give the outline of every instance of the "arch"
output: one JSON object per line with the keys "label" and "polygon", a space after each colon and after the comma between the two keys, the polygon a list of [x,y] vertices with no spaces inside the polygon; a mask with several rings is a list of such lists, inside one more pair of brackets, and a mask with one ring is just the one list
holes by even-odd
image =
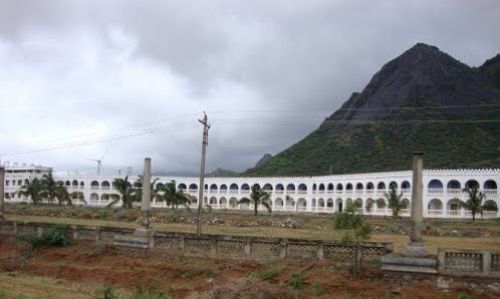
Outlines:
{"label": "arch", "polygon": [[226,198],[225,197],[221,197],[223,198],[220,198],[219,202],[219,206],[221,207],[225,207],[224,208],[227,206],[227,202],[228,203]]}
{"label": "arch", "polygon": [[328,198],[326,201],[326,207],[329,209],[334,210],[334,200],[332,198]]}
{"label": "arch", "polygon": [[336,190],[341,191],[343,190],[343,185],[340,183],[338,183],[336,189]]}
{"label": "arch", "polygon": [[498,211],[498,207],[495,201],[493,200],[486,200],[483,205],[483,209],[486,211]]}
{"label": "arch", "polygon": [[257,187],[259,190],[261,188],[260,184],[256,183],[251,186],[253,187]]}
{"label": "arch", "polygon": [[302,210],[303,211],[307,209],[307,201],[303,198],[299,198],[297,202],[297,208],[298,210]]}
{"label": "arch", "polygon": [[407,190],[411,188],[411,186],[410,182],[409,182],[406,180],[402,182],[401,185],[401,189]]}
{"label": "arch", "polygon": [[94,180],[94,181],[91,182],[91,188],[98,188],[99,186],[99,182]]}
{"label": "arch", "polygon": [[210,188],[211,193],[213,191],[217,192],[218,190],[218,186],[216,184],[212,184],[211,183]]}
{"label": "arch", "polygon": [[311,202],[311,207],[314,208],[316,207],[316,200],[314,197]]}
{"label": "arch", "polygon": [[[298,185],[298,190],[301,191],[307,191],[307,187],[306,184],[302,183]],[[324,189],[324,184],[323,186],[323,191]]]}
{"label": "arch", "polygon": [[198,190],[198,185],[193,183],[194,184],[190,184],[189,186],[189,190],[192,190],[190,191],[194,190]]}
{"label": "arch", "polygon": [[263,186],[263,190],[268,191],[272,191],[273,189],[272,185],[268,183]]}
{"label": "arch", "polygon": [[220,190],[218,191],[223,192],[227,192],[228,190],[228,188],[226,184],[222,184],[220,187]]}
{"label": "arch", "polygon": [[312,190],[315,191],[317,190],[317,185],[315,182],[312,187]]}
{"label": "arch", "polygon": [[374,184],[372,182],[368,182],[366,185],[366,189],[369,190],[373,190],[374,188]]}
{"label": "arch", "polygon": [[104,181],[101,183],[101,187],[104,189],[109,189],[110,187],[110,183],[108,181]]}
{"label": "arch", "polygon": [[461,189],[461,185],[459,181],[455,180],[450,180],[447,184],[447,189]]}
{"label": "arch", "polygon": [[[180,183],[177,188],[177,189],[181,191],[185,191],[187,189],[187,185],[184,183]],[[158,183],[157,186],[159,186],[163,187],[165,185],[162,183]]]}
{"label": "arch", "polygon": [[384,182],[379,182],[377,185],[377,190],[386,190],[386,186]]}
{"label": "arch", "polygon": [[79,184],[77,180],[73,180],[72,183],[72,187],[78,187]]}
{"label": "arch", "polygon": [[70,186],[71,184],[72,183],[68,180],[66,181],[65,182],[65,186]]}
{"label": "arch", "polygon": [[109,200],[111,196],[110,194],[102,194],[101,197],[101,201],[109,201]]}
{"label": "arch", "polygon": [[435,179],[431,180],[428,184],[428,189],[443,189],[443,185],[441,181],[437,179]]}
{"label": "arch", "polygon": [[346,186],[346,190],[352,190],[353,189],[353,185],[350,183],[349,182]]}
{"label": "arch", "polygon": [[384,209],[387,205],[387,204],[384,198],[379,198],[378,200],[377,198],[376,205],[377,209]]}
{"label": "arch", "polygon": [[284,185],[280,183],[281,184],[277,184],[275,188],[277,191],[283,191],[284,189]]}
{"label": "arch", "polygon": [[209,188],[208,184],[205,184],[204,187],[205,190],[208,190]]}
{"label": "arch", "polygon": [[[163,188],[164,187],[164,183],[160,182],[156,184],[155,188],[158,190]],[[182,191],[185,191],[180,189],[181,185],[180,185],[176,188]]]}
{"label": "arch", "polygon": [[281,207],[282,209],[283,205],[283,199],[281,198],[276,198],[274,202],[274,207]]}
{"label": "arch", "polygon": [[209,203],[210,205],[214,205],[217,204],[217,198],[215,197],[210,197]]}
{"label": "arch", "polygon": [[411,205],[410,207],[410,200],[407,198],[403,198],[401,201],[401,209],[407,210],[405,209],[410,209]]}
{"label": "arch", "polygon": [[480,185],[479,184],[476,180],[472,179],[470,180],[468,180],[465,184],[465,188],[470,189],[474,187],[479,188]]}
{"label": "arch", "polygon": [[446,206],[447,210],[456,211],[461,209],[463,203],[460,199],[456,198],[449,199]]}
{"label": "arch", "polygon": [[363,204],[363,202],[361,198],[357,198],[354,202],[354,204],[357,209],[361,209]]}
{"label": "arch", "polygon": [[428,210],[441,210],[443,209],[443,205],[441,200],[436,198],[433,198],[428,204]]}
{"label": "arch", "polygon": [[320,198],[318,201],[318,207],[324,208],[325,206],[325,202],[323,198]]}
{"label": "arch", "polygon": [[331,183],[329,183],[327,187],[328,192],[329,191],[333,191],[334,189],[334,185]]}
{"label": "arch", "polygon": [[398,189],[398,185],[395,181],[391,181],[389,185],[390,190],[391,188]]}
{"label": "arch", "polygon": [[485,182],[483,186],[484,189],[489,190],[496,190],[497,188],[497,183],[493,180],[489,180],[485,181]]}
{"label": "arch", "polygon": [[241,185],[241,189],[242,191],[246,191],[250,190],[250,186],[246,183],[245,183]]}
{"label": "arch", "polygon": [[337,198],[335,203],[336,207],[336,211],[338,212],[342,212],[343,208],[343,203],[341,198]]}
{"label": "arch", "polygon": [[357,191],[362,190],[363,190],[363,184],[361,183],[357,183],[356,185],[356,189]]}
{"label": "arch", "polygon": [[325,189],[325,185],[322,183],[320,183],[318,187],[319,191],[324,191]]}
{"label": "arch", "polygon": [[239,189],[238,185],[236,183],[232,183],[230,186],[230,190],[233,191],[238,191]]}
{"label": "arch", "polygon": [[91,193],[90,197],[90,201],[94,201],[95,202],[99,200],[99,195],[96,193]]}
{"label": "arch", "polygon": [[287,185],[287,191],[295,191],[296,189],[294,184],[292,183],[291,183]]}
{"label": "arch", "polygon": [[293,207],[295,205],[295,201],[292,197],[288,197],[287,195],[286,199],[286,203],[285,201],[286,207]]}
{"label": "arch", "polygon": [[353,204],[353,200],[351,198],[347,198],[345,201],[345,207],[347,207]]}
{"label": "arch", "polygon": [[374,200],[371,198],[369,198],[366,200],[365,207],[366,212],[371,212],[373,209],[374,204]]}
{"label": "arch", "polygon": [[231,197],[233,198],[230,198],[229,203],[230,207],[233,208],[237,207],[238,203],[238,201],[235,197]]}

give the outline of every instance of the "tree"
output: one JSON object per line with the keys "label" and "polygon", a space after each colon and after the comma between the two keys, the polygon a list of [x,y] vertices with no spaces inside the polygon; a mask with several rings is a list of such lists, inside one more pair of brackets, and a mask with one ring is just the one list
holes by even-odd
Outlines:
{"label": "tree", "polygon": [[83,202],[86,206],[87,203],[84,196],[84,193],[80,191],[72,191],[70,195],[72,199],[77,199],[83,201]]}
{"label": "tree", "polygon": [[268,211],[270,213],[272,212],[270,196],[270,193],[265,191],[266,190],[261,189],[259,185],[256,184],[251,187],[251,191],[250,198],[243,198],[238,201],[238,204],[253,204],[254,206],[254,215],[256,216],[258,211],[258,207],[259,205],[263,205]]}
{"label": "tree", "polygon": [[58,184],[54,179],[52,173],[47,173],[49,174],[44,174],[41,181],[43,187],[42,196],[47,198],[49,202],[50,203],[54,203],[53,202],[56,197],[58,188]]}
{"label": "tree", "polygon": [[392,216],[396,219],[399,215],[400,210],[404,207],[404,204],[402,200],[401,200],[403,196],[403,191],[399,194],[397,193],[396,188],[395,186],[391,184],[389,192],[384,192],[384,196],[388,203],[388,207],[392,210]]}
{"label": "tree", "polygon": [[[135,191],[133,194],[134,197],[134,201],[139,202],[143,201],[142,200],[142,196],[143,176],[139,175],[137,180],[134,182],[133,187]],[[156,178],[155,179],[151,181],[151,200],[156,197],[157,193],[158,195],[159,188],[155,186],[157,181],[160,179]]]}
{"label": "tree", "polygon": [[479,191],[479,187],[476,185],[474,185],[469,188],[466,188],[462,190],[467,193],[468,199],[461,205],[466,209],[470,211],[471,211],[472,217],[473,222],[475,222],[475,218],[476,214],[480,214],[482,216],[484,210],[488,210],[490,207],[487,205],[483,205],[483,201],[486,198],[484,193]]}
{"label": "tree", "polygon": [[71,196],[66,187],[67,186],[64,186],[63,182],[57,182],[55,191],[55,195],[58,200],[58,204],[60,205],[64,202],[68,205],[72,205],[72,203]]}
{"label": "tree", "polygon": [[192,197],[181,190],[177,189],[175,180],[167,183],[161,187],[156,189],[156,194],[158,194],[159,199],[165,201],[167,206],[169,206],[173,209],[177,208],[180,205],[182,205],[189,210],[189,206],[192,200]]}
{"label": "tree", "polygon": [[[132,202],[137,201],[138,197],[136,194],[137,191],[128,180],[128,175],[124,178],[116,178],[112,184],[114,189],[121,195],[122,203],[122,207],[127,209],[128,208],[132,208]],[[113,205],[119,201],[121,197],[117,197],[108,204],[108,207]]]}
{"label": "tree", "polygon": [[33,203],[34,204],[40,204],[42,199],[42,194],[44,190],[44,187],[42,183],[38,178],[33,178],[35,179],[27,180],[25,183],[19,190],[19,193],[24,196],[30,197]]}

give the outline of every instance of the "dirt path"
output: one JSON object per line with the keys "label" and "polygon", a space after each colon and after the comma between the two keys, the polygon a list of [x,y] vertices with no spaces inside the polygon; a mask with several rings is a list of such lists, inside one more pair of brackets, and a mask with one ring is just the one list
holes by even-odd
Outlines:
{"label": "dirt path", "polygon": [[[141,253],[124,253],[113,248],[93,245],[78,245],[36,249],[30,258],[22,258],[23,247],[3,242],[0,246],[0,271],[4,274],[9,273],[54,279],[70,289],[72,285],[87,286],[97,289],[110,285],[119,290],[133,292],[140,288],[164,291],[174,298],[307,298],[313,297],[328,298],[455,298],[462,294],[471,295],[475,298],[496,298],[493,293],[481,287],[471,288],[469,284],[452,284],[446,289],[440,289],[433,280],[417,280],[385,281],[381,272],[375,271],[364,271],[362,278],[352,279],[346,269],[337,269],[327,262],[315,262],[314,267],[307,267],[309,262],[285,261],[262,263],[254,261],[222,260],[215,259],[160,256]],[[15,281],[1,279],[0,288],[12,289],[15,285]],[[294,276],[300,269],[306,269],[299,278]],[[23,280],[19,287],[25,289],[27,281]],[[50,288],[48,283],[44,289]]]}

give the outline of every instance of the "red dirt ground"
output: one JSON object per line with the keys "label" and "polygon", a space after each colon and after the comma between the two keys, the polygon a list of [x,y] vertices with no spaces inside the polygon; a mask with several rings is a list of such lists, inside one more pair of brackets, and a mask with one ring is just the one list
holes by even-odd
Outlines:
{"label": "red dirt ground", "polygon": [[[460,294],[466,294],[474,298],[498,298],[499,294],[495,294],[485,286],[477,282],[454,282],[446,289],[439,289],[434,279],[420,279],[406,278],[386,280],[380,271],[364,271],[359,279],[350,278],[348,270],[335,268],[332,264],[324,261],[314,262],[314,267],[303,271],[304,285],[300,290],[293,290],[287,283],[294,273],[304,268],[312,262],[282,261],[268,263],[238,260],[221,260],[205,258],[197,258],[163,254],[120,251],[112,247],[80,244],[67,247],[47,247],[34,250],[30,257],[22,258],[25,247],[19,245],[0,241],[0,272],[15,272],[37,276],[50,277],[82,283],[111,285],[132,291],[140,285],[163,290],[175,298],[319,298],[458,298]],[[280,273],[270,281],[262,281],[256,272],[267,267],[279,267]]]}

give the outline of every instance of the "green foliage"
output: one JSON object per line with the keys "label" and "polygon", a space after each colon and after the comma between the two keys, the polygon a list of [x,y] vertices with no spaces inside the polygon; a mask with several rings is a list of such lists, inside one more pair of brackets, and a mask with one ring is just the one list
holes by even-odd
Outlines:
{"label": "green foliage", "polygon": [[372,229],[371,224],[364,222],[361,216],[356,214],[356,204],[352,203],[353,204],[349,204],[343,212],[336,215],[334,219],[334,228],[338,230],[347,230],[342,234],[340,242],[345,243],[350,243],[355,241],[358,242],[367,240],[371,237]]}
{"label": "green foliage", "polygon": [[95,219],[107,219],[109,215],[109,209],[107,208],[102,208],[97,211],[94,216]]}
{"label": "green foliage", "polygon": [[322,295],[325,291],[325,287],[324,284],[320,283],[316,283],[313,285],[312,292],[314,296],[318,296]]}
{"label": "green foliage", "polygon": [[[398,194],[394,185],[390,185],[390,191],[388,192],[384,192],[384,196],[388,203],[389,208],[392,210],[392,215],[395,219],[399,216],[399,212],[403,207],[403,203],[402,199],[403,195],[403,192],[402,192]],[[384,204],[385,206],[385,201]]]}
{"label": "green foliage", "polygon": [[155,287],[145,287],[141,285],[142,286],[137,286],[136,289],[135,293],[131,296],[128,298],[133,299],[167,299],[171,298],[166,292],[159,290]]}
{"label": "green foliage", "polygon": [[280,273],[280,269],[277,267],[272,266],[270,267],[266,267],[262,269],[260,269],[257,273],[258,277],[263,280],[268,281],[274,280],[279,274]]}
{"label": "green foliage", "polygon": [[68,226],[64,225],[55,225],[50,228],[46,231],[40,237],[35,235],[27,235],[19,236],[18,240],[29,244],[33,248],[34,248],[46,245],[51,246],[68,246],[71,242],[68,232]]}
{"label": "green foliage", "polygon": [[457,298],[460,299],[471,299],[472,297],[464,293],[460,293]]}
{"label": "green foliage", "polygon": [[102,294],[100,294],[97,296],[98,298],[107,299],[119,299],[119,297],[116,293],[113,286],[112,285],[108,285],[107,287],[106,285],[102,291]]}
{"label": "green foliage", "polygon": [[463,191],[467,193],[468,197],[466,201],[461,203],[464,208],[471,211],[473,221],[474,223],[476,214],[480,214],[482,215],[484,210],[491,209],[495,210],[496,207],[492,205],[487,205],[483,205],[483,201],[485,198],[485,194],[482,192],[480,192],[478,186],[473,186],[470,188],[465,188]]}
{"label": "green foliage", "polygon": [[303,288],[304,284],[304,280],[303,275],[299,273],[296,273],[292,275],[292,276],[287,282],[287,284],[291,287],[296,290],[299,290]]}
{"label": "green foliage", "polygon": [[251,193],[249,198],[241,198],[238,202],[238,204],[249,204],[253,205],[254,209],[254,216],[257,216],[258,210],[259,205],[263,205],[268,211],[270,214],[272,211],[272,205],[270,197],[270,193],[262,189],[259,185],[256,184],[251,187]]}

